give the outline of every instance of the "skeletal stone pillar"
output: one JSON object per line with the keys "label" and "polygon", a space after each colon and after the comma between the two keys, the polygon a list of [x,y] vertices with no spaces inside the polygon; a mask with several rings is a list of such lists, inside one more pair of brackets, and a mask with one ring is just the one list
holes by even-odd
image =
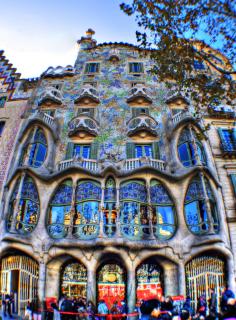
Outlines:
{"label": "skeletal stone pillar", "polygon": [[127,288],[127,296],[128,308],[128,312],[133,312],[135,307],[136,301],[136,284],[135,269],[131,269],[129,270],[128,271]]}
{"label": "skeletal stone pillar", "polygon": [[46,265],[44,261],[41,261],[39,264],[39,271],[38,288],[38,293],[39,299],[41,303],[44,301],[45,301],[46,293],[46,269],[47,271]]}
{"label": "skeletal stone pillar", "polygon": [[179,291],[179,295],[181,295],[185,296],[186,294],[186,290],[185,273],[185,269],[183,261],[180,261],[179,265],[178,266],[178,275]]}
{"label": "skeletal stone pillar", "polygon": [[96,303],[96,273],[94,268],[88,268],[87,273],[87,301],[92,301],[95,305]]}

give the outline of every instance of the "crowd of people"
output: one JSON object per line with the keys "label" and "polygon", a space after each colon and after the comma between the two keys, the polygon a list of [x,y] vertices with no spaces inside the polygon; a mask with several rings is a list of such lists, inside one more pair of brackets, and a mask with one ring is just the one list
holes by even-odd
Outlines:
{"label": "crowd of people", "polygon": [[[207,319],[211,320],[232,319],[236,320],[236,301],[234,293],[227,287],[224,289],[220,298],[220,305],[218,305],[218,300],[214,287],[210,289],[209,299],[207,300],[204,294],[199,297],[196,308],[193,308],[193,304],[189,296],[183,301],[176,303],[170,296],[157,299],[142,300],[138,301],[132,314],[128,313],[128,308],[125,300],[115,301],[109,309],[105,300],[100,300],[97,306],[91,301],[86,301],[84,297],[76,298],[70,298],[63,294],[57,302],[51,303],[50,308],[44,311],[45,320],[127,320],[131,319],[138,320],[186,320],[191,319],[202,320]],[[2,301],[3,317],[13,318],[12,313],[14,309],[14,293],[5,295]],[[33,320],[34,308],[33,303],[28,302],[25,313],[25,319]]]}

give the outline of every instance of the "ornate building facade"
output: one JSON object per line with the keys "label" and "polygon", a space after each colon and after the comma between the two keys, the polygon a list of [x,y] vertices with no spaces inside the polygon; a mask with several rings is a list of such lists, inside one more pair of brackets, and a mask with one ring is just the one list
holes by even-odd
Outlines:
{"label": "ornate building facade", "polygon": [[[6,96],[7,103],[0,107],[0,148],[2,167],[0,191],[1,197],[1,291],[3,295],[13,290],[17,297],[16,312],[21,313],[28,301],[38,298],[42,301],[47,297],[59,297],[62,292],[72,296],[84,296],[95,302],[104,297],[110,307],[114,300],[126,299],[131,312],[137,299],[153,297],[157,295],[190,295],[195,305],[198,296],[205,291],[208,296],[210,287],[215,287],[219,298],[221,288],[227,283],[235,290],[236,262],[236,140],[235,111],[225,106],[210,106],[201,119],[197,117],[191,103],[184,96],[167,90],[150,71],[153,64],[147,51],[145,55],[140,49],[132,45],[123,43],[111,43],[97,44],[93,37],[93,31],[89,30],[78,42],[79,52],[74,66],[49,68],[36,80],[16,80],[19,85]],[[196,61],[196,72],[216,73],[211,67]],[[223,57],[216,53],[218,63],[224,63]],[[211,124],[210,131],[203,130],[207,124]],[[3,76],[2,86],[6,86],[7,80]]]}

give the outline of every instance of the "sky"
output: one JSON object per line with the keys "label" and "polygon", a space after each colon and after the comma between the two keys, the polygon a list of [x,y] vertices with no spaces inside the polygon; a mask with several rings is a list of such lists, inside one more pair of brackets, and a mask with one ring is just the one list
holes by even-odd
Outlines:
{"label": "sky", "polygon": [[135,33],[137,25],[133,17],[129,17],[120,10],[119,5],[123,0],[6,0],[0,0],[1,14],[0,39],[0,50],[4,50],[6,57],[21,74],[23,78],[36,77],[40,76],[49,66],[65,66],[69,64],[74,65],[78,50],[77,40],[84,36],[87,29],[92,28],[96,33],[94,37],[98,43],[107,42],[127,42],[136,44],[136,38]]}

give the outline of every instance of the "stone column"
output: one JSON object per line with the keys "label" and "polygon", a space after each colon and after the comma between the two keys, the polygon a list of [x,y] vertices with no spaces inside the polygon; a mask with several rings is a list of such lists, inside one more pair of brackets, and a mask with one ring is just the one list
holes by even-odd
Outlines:
{"label": "stone column", "polygon": [[179,262],[178,269],[178,275],[179,291],[179,295],[181,295],[185,296],[186,294],[186,286],[185,275],[185,271],[184,262],[180,260]]}
{"label": "stone column", "polygon": [[234,269],[234,263],[233,256],[230,255],[230,257],[228,257],[227,262],[228,275],[227,282],[229,286],[230,289],[235,293],[236,293],[236,285]]}
{"label": "stone column", "polygon": [[10,231],[11,233],[15,233],[16,231],[17,215],[18,215],[19,207],[21,196],[21,194],[23,186],[24,179],[26,175],[24,171],[21,176],[18,191],[16,197],[13,213],[11,227],[10,226]]}
{"label": "stone column", "polygon": [[92,301],[96,306],[96,273],[95,268],[88,268],[87,271],[87,301]]}
{"label": "stone column", "polygon": [[202,165],[200,157],[198,153],[198,150],[195,137],[192,129],[191,125],[188,127],[190,132],[191,140],[194,150],[194,157],[196,161],[198,166],[201,166]]}
{"label": "stone column", "polygon": [[127,296],[128,312],[133,312],[135,307],[136,301],[136,282],[135,269],[129,269],[127,275]]}
{"label": "stone column", "polygon": [[38,293],[39,299],[41,303],[45,301],[46,293],[46,270],[47,272],[46,263],[42,260],[39,264],[39,271],[38,288]]}
{"label": "stone column", "polygon": [[203,190],[205,202],[207,214],[207,218],[209,226],[208,234],[214,234],[215,232],[214,233],[213,223],[213,219],[211,214],[211,210],[210,201],[207,192],[204,176],[203,172],[200,172],[200,178]]}
{"label": "stone column", "polygon": [[99,236],[97,237],[102,238],[104,237],[104,211],[103,213],[104,209],[104,200],[105,186],[103,185],[101,189],[102,189],[101,198],[100,209],[99,207],[100,213],[99,230]]}

